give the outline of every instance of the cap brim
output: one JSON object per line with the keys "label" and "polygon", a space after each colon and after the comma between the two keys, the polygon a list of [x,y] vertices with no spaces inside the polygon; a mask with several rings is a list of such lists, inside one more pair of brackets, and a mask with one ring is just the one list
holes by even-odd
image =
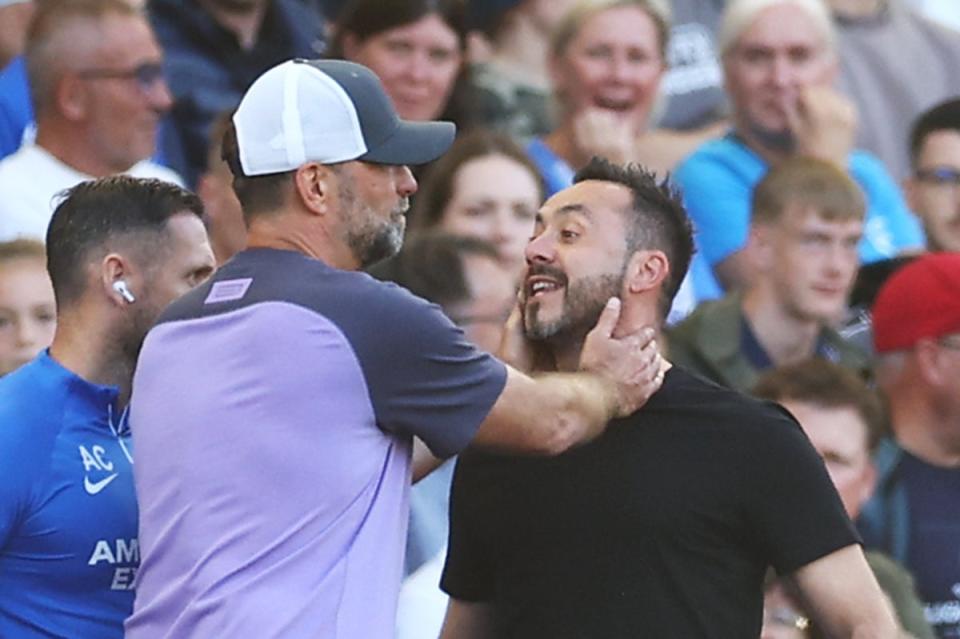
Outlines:
{"label": "cap brim", "polygon": [[378,146],[358,158],[358,160],[383,164],[404,165],[416,165],[428,163],[438,158],[449,149],[455,137],[456,127],[453,123],[442,121],[412,122],[402,120],[394,133]]}

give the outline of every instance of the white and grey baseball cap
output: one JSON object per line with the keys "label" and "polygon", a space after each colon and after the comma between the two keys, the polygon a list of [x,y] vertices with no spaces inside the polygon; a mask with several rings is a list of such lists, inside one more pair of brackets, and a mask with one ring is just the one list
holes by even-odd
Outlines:
{"label": "white and grey baseball cap", "polygon": [[363,65],[340,60],[310,60],[296,59],[279,64],[258,77],[244,95],[233,117],[241,167],[246,177],[291,171],[310,161],[328,164],[357,160],[380,164],[413,165],[429,162],[443,154],[452,143],[457,128],[450,122],[410,122],[399,118],[378,77]]}

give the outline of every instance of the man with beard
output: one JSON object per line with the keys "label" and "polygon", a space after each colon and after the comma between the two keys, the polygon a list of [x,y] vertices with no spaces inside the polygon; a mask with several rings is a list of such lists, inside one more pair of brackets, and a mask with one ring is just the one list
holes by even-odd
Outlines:
{"label": "man with beard", "polygon": [[117,177],[83,183],[70,190],[55,212],[47,235],[47,263],[57,305],[57,325],[52,345],[31,362],[0,380],[0,466],[5,472],[0,487],[0,637],[123,637],[123,620],[132,611],[134,579],[138,563],[137,518],[126,412],[135,361],[146,331],[164,306],[209,276],[215,263],[201,219],[202,205],[196,196],[166,182]]}
{"label": "man with beard", "polygon": [[[757,637],[761,629],[763,579],[769,564],[794,580],[831,637],[895,637],[896,626],[858,546],[856,536],[821,461],[794,420],[782,411],[706,382],[675,366],[641,413],[614,422],[597,440],[555,458],[520,460],[468,451],[461,457],[454,477],[449,551],[441,585],[452,597],[442,637],[453,639],[488,637],[604,637]],[[562,372],[575,367],[586,333],[611,295],[619,295],[624,306],[614,334],[645,325],[660,325],[689,263],[692,243],[689,223],[676,195],[644,170],[595,160],[578,174],[574,185],[544,203],[526,251],[528,270],[522,294],[523,327],[529,340]]]}
{"label": "man with beard", "polygon": [[727,291],[746,284],[750,266],[746,246],[751,192],[769,168],[793,157],[813,157],[829,161],[846,170],[865,192],[867,207],[864,238],[859,247],[861,262],[869,263],[923,247],[923,234],[893,179],[877,157],[852,148],[858,120],[853,104],[831,87],[838,73],[836,37],[828,10],[822,0],[731,0],[725,7],[718,36],[726,89],[731,101],[733,130],[722,138],[706,142],[680,164],[675,174],[707,259]]}
{"label": "man with beard", "polygon": [[397,287],[355,272],[399,250],[408,198],[417,187],[407,165],[431,161],[447,149],[455,132],[451,123],[400,121],[378,78],[367,68],[350,62],[296,60],[276,66],[254,82],[238,108],[223,146],[248,228],[247,249],[234,256],[209,283],[171,305],[148,335],[135,378],[131,417],[139,457],[135,476],[140,508],[141,567],[134,613],[127,623],[127,637],[392,637],[402,569],[413,438],[421,438],[438,457],[454,455],[470,443],[530,453],[554,454],[599,434],[611,418],[633,413],[660,384],[659,363],[649,329],[615,337],[610,334],[620,308],[613,301],[586,342],[578,373],[532,378],[477,350],[437,308]]}

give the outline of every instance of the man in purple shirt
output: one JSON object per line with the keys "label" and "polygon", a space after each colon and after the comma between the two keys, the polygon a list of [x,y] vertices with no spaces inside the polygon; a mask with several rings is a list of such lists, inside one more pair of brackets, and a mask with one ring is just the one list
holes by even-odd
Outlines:
{"label": "man in purple shirt", "polygon": [[432,161],[449,147],[455,131],[449,123],[400,121],[375,75],[363,66],[341,61],[291,61],[270,69],[251,86],[237,110],[223,146],[248,228],[248,248],[224,265],[215,279],[170,306],[147,337],[135,376],[131,420],[137,454],[135,479],[140,508],[141,566],[135,610],[126,625],[128,639],[155,637],[392,637],[402,565],[413,438],[419,438],[439,457],[450,456],[470,444],[529,453],[552,454],[597,436],[611,418],[635,411],[662,382],[661,363],[648,331],[613,336],[620,304],[610,301],[586,340],[578,372],[531,377],[475,349],[437,308],[399,288],[356,271],[396,252],[401,243],[408,197],[417,189],[407,165]]}

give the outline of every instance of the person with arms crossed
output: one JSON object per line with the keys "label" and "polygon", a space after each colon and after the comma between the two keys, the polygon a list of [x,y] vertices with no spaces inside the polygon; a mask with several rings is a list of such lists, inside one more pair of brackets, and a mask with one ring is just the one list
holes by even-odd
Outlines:
{"label": "person with arms crossed", "polygon": [[[793,577],[822,627],[834,637],[895,637],[896,624],[865,562],[855,534],[820,459],[796,423],[783,412],[673,367],[641,413],[615,420],[597,440],[552,459],[520,459],[469,451],[460,457],[453,481],[449,551],[441,585],[452,597],[442,635],[444,639],[490,637],[757,637],[761,627],[764,576],[769,565]],[[543,206],[526,252],[528,270],[522,293],[523,328],[532,345],[544,350],[560,372],[575,368],[588,329],[610,296],[620,296],[623,307],[614,335],[647,325],[661,326],[689,263],[692,248],[691,227],[676,194],[645,170],[596,159],[578,173],[574,185],[550,198]]]}
{"label": "person with arms crossed", "polygon": [[449,123],[400,121],[378,78],[368,69],[352,62],[294,60],[272,68],[253,83],[241,103],[223,145],[248,227],[248,246],[225,265],[212,281],[170,306],[147,337],[135,377],[131,416],[139,459],[134,475],[140,506],[141,567],[134,613],[126,624],[128,638],[238,636],[275,637],[392,637],[402,566],[413,437],[421,438],[438,457],[450,456],[471,443],[531,453],[556,453],[599,434],[611,417],[633,413],[660,384],[659,360],[647,330],[613,338],[610,331],[620,308],[613,302],[584,348],[580,373],[532,378],[477,350],[435,306],[357,271],[397,252],[402,240],[408,198],[417,188],[408,166],[433,160],[450,146],[455,128]]}
{"label": "person with arms crossed", "polygon": [[0,637],[63,637],[122,638],[124,619],[132,611],[134,581],[138,559],[137,518],[126,411],[134,365],[143,337],[162,308],[212,273],[214,260],[201,219],[202,206],[195,196],[167,182],[117,177],[82,183],[70,190],[55,212],[47,236],[47,264],[57,304],[57,326],[51,347],[0,381],[0,467],[6,471],[0,486]]}

